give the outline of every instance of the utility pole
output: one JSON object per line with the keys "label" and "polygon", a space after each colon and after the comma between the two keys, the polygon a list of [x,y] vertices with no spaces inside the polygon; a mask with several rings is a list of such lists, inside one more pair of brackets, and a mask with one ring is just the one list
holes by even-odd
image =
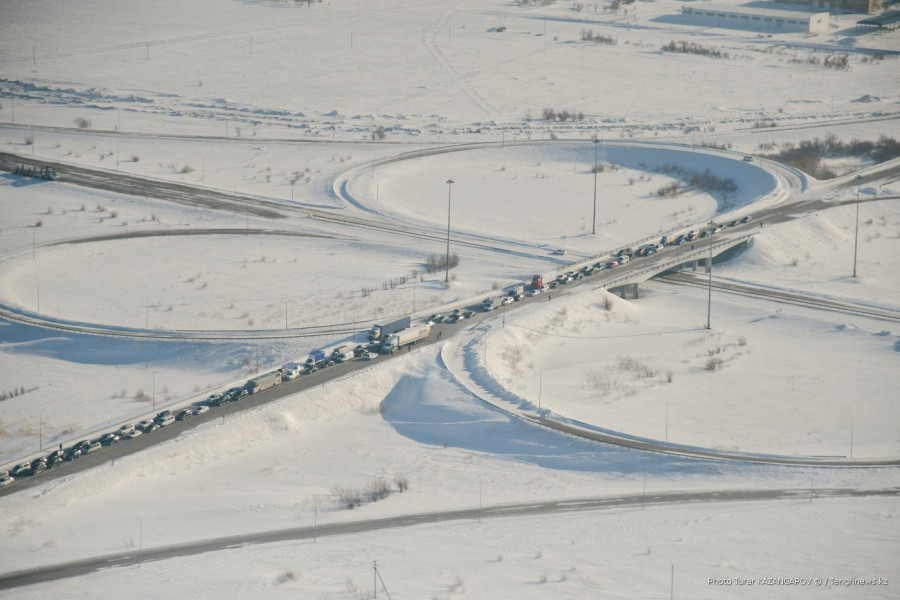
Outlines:
{"label": "utility pole", "polygon": [[[709,255],[707,267],[708,269],[708,311],[706,329],[711,329],[711,324],[710,320],[711,314],[711,289],[712,267],[712,253],[713,245],[712,236],[709,239]],[[714,223],[711,219],[708,224],[712,229]]]}
{"label": "utility pole", "polygon": [[139,537],[139,550],[138,554],[139,568],[140,568],[142,561],[142,535],[143,527],[141,519],[137,518],[140,526]]}
{"label": "utility pole", "polygon": [[446,257],[446,262],[445,283],[449,283],[450,253],[450,227],[451,205],[451,200],[452,186],[455,182],[451,179],[448,179],[446,183],[448,184],[448,209],[447,232]]}
{"label": "utility pole", "polygon": [[859,220],[860,190],[860,181],[863,177],[857,174],[856,178],[857,186],[856,215],[856,221],[855,232],[854,249],[853,278],[857,278],[857,258],[858,242]]}
{"label": "utility pole", "polygon": [[540,371],[539,374],[539,409],[541,409],[542,405],[542,371]]}
{"label": "utility pole", "polygon": [[596,235],[596,214],[597,192],[598,155],[599,139],[594,138],[595,152],[594,175],[593,202],[592,234]]}

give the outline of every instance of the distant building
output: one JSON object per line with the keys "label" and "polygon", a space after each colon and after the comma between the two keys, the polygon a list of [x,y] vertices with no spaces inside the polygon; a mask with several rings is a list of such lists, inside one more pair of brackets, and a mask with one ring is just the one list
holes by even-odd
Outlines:
{"label": "distant building", "polygon": [[859,13],[874,13],[882,10],[882,0],[775,0],[776,3],[783,4],[796,4],[806,6],[817,9],[823,9],[840,13],[846,13],[850,12]]}
{"label": "distant building", "polygon": [[829,14],[825,12],[816,12],[770,9],[741,6],[706,4],[682,6],[682,14],[708,26],[725,28],[744,29],[773,32],[794,32],[814,34],[827,34]]}

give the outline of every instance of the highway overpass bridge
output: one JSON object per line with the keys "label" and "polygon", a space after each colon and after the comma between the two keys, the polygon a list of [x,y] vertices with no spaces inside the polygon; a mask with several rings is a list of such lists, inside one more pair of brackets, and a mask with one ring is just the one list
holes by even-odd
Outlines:
{"label": "highway overpass bridge", "polygon": [[[623,266],[612,268],[605,268],[593,277],[594,289],[605,289],[625,299],[636,299],[639,294],[639,284],[663,273],[684,270],[696,271],[700,269],[708,273],[708,265],[719,260],[725,260],[749,245],[752,235],[753,224],[742,224],[737,228],[692,242],[687,242],[677,246],[667,246],[661,250],[648,256],[634,258]],[[559,267],[554,271],[543,274],[545,284],[553,280],[559,275],[601,262],[606,263],[612,260],[612,254],[604,254],[584,259]],[[649,243],[648,239],[640,243]]]}

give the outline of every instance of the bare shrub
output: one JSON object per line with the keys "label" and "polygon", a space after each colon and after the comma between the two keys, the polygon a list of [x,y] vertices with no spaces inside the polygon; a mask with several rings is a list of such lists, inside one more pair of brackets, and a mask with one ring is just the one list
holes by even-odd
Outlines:
{"label": "bare shrub", "polygon": [[282,584],[286,583],[290,581],[297,581],[297,575],[292,571],[288,571],[281,574],[277,577],[277,583]]}
{"label": "bare shrub", "polygon": [[342,506],[348,509],[352,509],[362,504],[362,493],[357,489],[346,488],[342,486],[335,486],[331,491],[333,495],[337,497]]}
{"label": "bare shrub", "polygon": [[365,492],[365,498],[370,502],[374,502],[387,497],[391,491],[389,484],[382,478],[380,478],[367,485]]}
{"label": "bare shrub", "polygon": [[666,379],[667,383],[672,383],[674,378],[674,374],[672,370],[667,370],[666,373]]}
{"label": "bare shrub", "polygon": [[399,492],[404,492],[408,489],[409,485],[408,479],[402,474],[398,474],[394,476],[394,482],[397,487]]}
{"label": "bare shrub", "polygon": [[[439,271],[447,269],[447,256],[445,255],[430,254],[426,259],[425,264],[425,269],[427,273],[432,274]],[[460,260],[458,254],[455,253],[450,255],[449,262],[449,268],[452,269],[459,265]]]}
{"label": "bare shrub", "polygon": [[74,121],[77,127],[82,129],[86,129],[91,127],[91,121],[87,119],[82,117],[77,117]]}
{"label": "bare shrub", "polygon": [[664,52],[685,53],[694,54],[716,58],[729,58],[728,52],[723,52],[715,48],[708,48],[693,42],[678,41],[678,42],[673,41],[660,47]]}
{"label": "bare shrub", "polygon": [[706,361],[705,365],[705,369],[708,371],[713,372],[719,369],[724,365],[724,361],[718,357],[711,357]]}

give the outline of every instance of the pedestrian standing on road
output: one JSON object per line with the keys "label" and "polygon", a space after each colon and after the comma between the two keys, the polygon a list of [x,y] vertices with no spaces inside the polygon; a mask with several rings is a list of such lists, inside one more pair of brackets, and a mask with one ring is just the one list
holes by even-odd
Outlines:
{"label": "pedestrian standing on road", "polygon": [[548,294],[548,301],[552,299],[552,294]]}

